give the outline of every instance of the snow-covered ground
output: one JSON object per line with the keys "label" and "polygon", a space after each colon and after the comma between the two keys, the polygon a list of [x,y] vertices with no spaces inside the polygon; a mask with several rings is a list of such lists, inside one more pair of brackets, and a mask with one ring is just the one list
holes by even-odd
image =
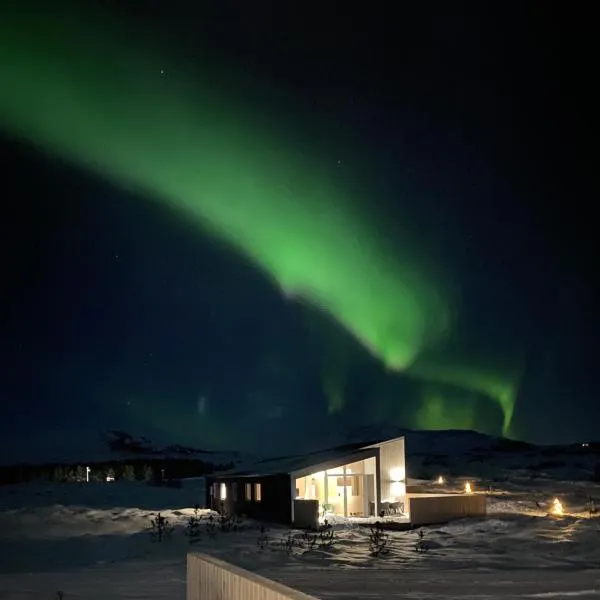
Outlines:
{"label": "snow-covered ground", "polygon": [[[329,548],[302,546],[302,534],[283,528],[268,528],[268,539],[261,550],[259,524],[245,521],[238,532],[217,532],[213,538],[204,529],[210,512],[202,511],[201,540],[192,545],[184,532],[195,502],[202,502],[202,490],[149,487],[141,483],[71,484],[28,484],[0,488],[0,599],[57,598],[59,590],[65,599],[185,599],[185,558],[190,549],[206,552],[324,599],[496,599],[522,598],[591,600],[600,598],[600,518],[591,517],[584,511],[587,497],[600,498],[600,485],[582,481],[564,482],[537,477],[519,479],[497,485],[489,497],[489,516],[484,519],[468,519],[424,529],[428,552],[416,553],[417,531],[390,531],[389,554],[375,559],[369,552],[369,528],[343,520],[335,523],[335,543]],[[169,541],[153,542],[149,530],[150,518],[160,510],[175,527]],[[567,515],[561,518],[548,517],[547,510],[555,495],[563,501]],[[291,533],[295,542],[291,545],[285,543]],[[477,490],[484,483],[472,480]]]}

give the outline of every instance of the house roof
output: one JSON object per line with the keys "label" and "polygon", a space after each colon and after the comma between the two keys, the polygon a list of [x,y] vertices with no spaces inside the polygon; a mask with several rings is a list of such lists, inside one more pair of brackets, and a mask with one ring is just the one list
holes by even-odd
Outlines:
{"label": "house roof", "polygon": [[248,477],[295,473],[299,474],[320,471],[374,456],[373,450],[392,440],[373,442],[357,442],[307,454],[283,456],[261,460],[246,468],[240,468],[218,474],[218,477]]}

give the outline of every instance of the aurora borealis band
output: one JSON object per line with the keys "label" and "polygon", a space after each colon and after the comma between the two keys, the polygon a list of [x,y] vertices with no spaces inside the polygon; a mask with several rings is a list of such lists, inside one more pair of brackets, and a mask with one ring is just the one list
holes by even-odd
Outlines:
{"label": "aurora borealis band", "polygon": [[107,21],[101,25],[97,15],[74,13],[52,21],[43,11],[33,15],[23,5],[6,13],[0,23],[2,91],[0,98],[0,125],[4,130],[122,187],[134,190],[179,213],[198,227],[198,235],[214,235],[251,260],[290,298],[299,297],[333,317],[390,370],[401,372],[425,385],[447,384],[472,392],[497,403],[504,416],[502,428],[508,434],[516,400],[518,370],[499,372],[481,368],[475,359],[464,365],[455,356],[451,362],[435,349],[454,335],[456,300],[447,281],[435,267],[435,249],[420,246],[409,239],[387,242],[369,208],[374,199],[360,196],[331,158],[304,152],[293,142],[290,123],[278,130],[274,121],[255,115],[256,106],[237,97],[234,87],[220,89],[207,75]]}

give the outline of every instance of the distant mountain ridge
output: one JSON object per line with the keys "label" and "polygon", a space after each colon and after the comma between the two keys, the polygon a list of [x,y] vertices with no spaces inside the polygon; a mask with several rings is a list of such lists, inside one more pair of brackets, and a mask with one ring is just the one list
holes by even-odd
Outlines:
{"label": "distant mountain ridge", "polygon": [[181,460],[196,460],[217,466],[234,463],[234,465],[253,458],[239,451],[201,449],[174,443],[167,443],[118,429],[96,432],[84,429],[71,430],[57,430],[38,433],[28,437],[23,436],[0,450],[0,465],[8,466],[15,465],[79,464],[148,459]]}
{"label": "distant mountain ridge", "polygon": [[417,431],[385,425],[370,425],[350,431],[344,441],[348,443],[369,442],[406,436],[407,475],[415,479],[431,480],[440,476],[449,477],[472,477],[480,479],[501,480],[520,478],[528,479],[549,478],[554,479],[587,481],[591,480],[600,481],[600,443],[594,441],[556,445],[538,445],[523,441],[484,434],[468,430]]}
{"label": "distant mountain ridge", "polygon": [[[532,478],[545,477],[578,480],[600,480],[600,443],[584,442],[577,444],[545,446],[464,430],[416,431],[388,425],[370,424],[320,441],[314,440],[312,449],[302,448],[286,455],[304,455],[330,448],[366,444],[402,436],[406,437],[407,475],[415,479],[431,479],[439,476],[502,479],[518,477]],[[99,432],[83,429],[57,430],[20,438],[8,448],[0,448],[0,466],[5,467],[50,465],[54,464],[77,465],[109,463],[172,462],[199,461],[207,470],[238,469],[283,457],[276,449],[267,447],[261,456],[234,450],[212,450],[161,441],[119,429],[110,429]]]}
{"label": "distant mountain ridge", "polygon": [[[129,452],[136,455],[163,456],[167,456],[173,458],[179,457],[192,458],[206,458],[223,454],[225,453],[212,450],[207,450],[194,448],[177,444],[171,444],[164,446],[158,445],[157,447],[153,441],[143,436],[136,437],[126,432],[119,430],[111,430],[104,434],[100,434],[112,451],[119,452]],[[233,458],[241,458],[241,453],[236,451],[226,452]]]}

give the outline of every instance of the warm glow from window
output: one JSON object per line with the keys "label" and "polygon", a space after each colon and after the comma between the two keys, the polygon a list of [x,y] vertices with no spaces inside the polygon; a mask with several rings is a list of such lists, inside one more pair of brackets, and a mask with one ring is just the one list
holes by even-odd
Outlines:
{"label": "warm glow from window", "polygon": [[393,482],[401,482],[405,480],[405,469],[402,467],[397,467],[390,470],[390,477]]}
{"label": "warm glow from window", "polygon": [[471,482],[466,482],[465,487],[465,493],[468,494],[472,493],[472,487],[470,483]]}
{"label": "warm glow from window", "polygon": [[247,501],[251,501],[252,499],[252,486],[250,483],[246,483],[245,486],[245,500]]}
{"label": "warm glow from window", "polygon": [[262,499],[262,494],[261,485],[260,483],[256,483],[254,487],[254,500],[259,503]]}
{"label": "warm glow from window", "polygon": [[225,483],[221,483],[220,486],[220,499],[222,500],[226,500],[227,498],[227,487]]}

